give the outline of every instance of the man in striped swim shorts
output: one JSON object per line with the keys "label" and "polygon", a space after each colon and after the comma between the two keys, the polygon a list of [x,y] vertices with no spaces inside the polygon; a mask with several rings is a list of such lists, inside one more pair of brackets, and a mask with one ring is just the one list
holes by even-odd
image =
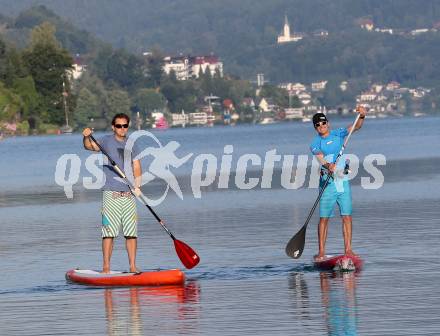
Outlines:
{"label": "man in striped swim shorts", "polygon": [[[118,236],[121,228],[126,241],[126,246],[129,262],[130,272],[140,272],[136,266],[137,234],[137,220],[136,201],[127,184],[122,181],[110,163],[104,165],[103,169],[105,176],[105,184],[103,188],[102,223],[101,227],[102,235],[102,240],[103,262],[102,273],[110,273],[110,262],[113,249],[114,238]],[[136,194],[140,193],[139,187],[142,173],[140,160],[132,160],[140,153],[135,143],[131,152],[127,152],[126,146],[127,140],[127,134],[130,120],[127,115],[122,113],[114,116],[112,123],[113,134],[105,136],[98,140],[101,146],[124,172],[127,176],[128,169],[132,169],[135,180],[134,182],[135,188],[133,192]],[[85,149],[93,151],[100,151],[99,147],[90,139],[92,131],[89,127],[83,130],[83,142]],[[124,162],[127,154],[132,164],[128,167],[124,167]]]}

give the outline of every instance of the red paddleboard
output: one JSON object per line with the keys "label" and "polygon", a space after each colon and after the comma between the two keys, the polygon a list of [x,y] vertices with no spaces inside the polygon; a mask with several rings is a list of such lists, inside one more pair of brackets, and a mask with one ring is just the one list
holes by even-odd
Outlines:
{"label": "red paddleboard", "polygon": [[80,284],[98,286],[158,286],[181,285],[185,283],[185,276],[183,272],[177,269],[152,271],[136,273],[120,272],[113,271],[105,274],[97,271],[89,270],[81,270],[78,269],[74,270],[69,270],[66,274],[66,280]]}
{"label": "red paddleboard", "polygon": [[314,261],[314,266],[319,269],[322,270],[349,271],[357,271],[361,269],[363,265],[363,260],[358,256],[354,256],[338,255],[336,256],[327,256],[322,260],[318,261]]}

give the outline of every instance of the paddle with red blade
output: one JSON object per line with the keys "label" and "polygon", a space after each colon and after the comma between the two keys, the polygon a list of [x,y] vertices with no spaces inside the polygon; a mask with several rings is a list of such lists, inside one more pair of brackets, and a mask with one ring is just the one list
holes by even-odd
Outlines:
{"label": "paddle with red blade", "polygon": [[[318,196],[307,218],[305,223],[297,233],[291,238],[286,246],[285,251],[288,256],[294,259],[300,258],[304,250],[306,233],[307,226],[321,198],[324,191],[329,183],[331,175],[329,173],[324,184],[320,191]],[[353,132],[358,121],[360,117],[360,114],[358,114],[342,147],[338,154],[334,163],[336,164],[343,153],[350,137]]]}
{"label": "paddle with red blade", "polygon": [[183,242],[177,239],[165,225],[164,221],[160,218],[147,202],[146,203],[145,197],[141,191],[139,195],[134,194],[134,187],[128,179],[123,171],[119,168],[115,162],[109,155],[101,146],[91,134],[90,139],[98,146],[101,151],[108,159],[113,167],[120,177],[124,179],[127,183],[131,191],[136,197],[142,203],[146,206],[156,219],[162,227],[168,234],[173,240],[176,252],[183,265],[188,269],[192,269],[194,267],[200,262],[200,258],[194,250],[190,246]]}

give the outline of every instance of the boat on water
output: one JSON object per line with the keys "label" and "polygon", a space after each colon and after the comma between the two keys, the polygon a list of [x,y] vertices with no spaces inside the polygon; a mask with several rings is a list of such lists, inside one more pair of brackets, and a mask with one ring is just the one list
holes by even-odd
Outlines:
{"label": "boat on water", "polygon": [[73,128],[71,127],[67,124],[65,125],[63,125],[60,129],[60,133],[63,134],[72,134],[73,132]]}
{"label": "boat on water", "polygon": [[63,98],[63,105],[65,116],[65,125],[62,126],[59,131],[60,131],[61,134],[70,134],[73,132],[73,128],[69,125],[68,113],[67,100],[68,93],[66,90],[65,83],[63,79],[63,90],[62,94]]}
{"label": "boat on water", "polygon": [[265,125],[270,124],[276,123],[275,122],[274,118],[270,117],[267,117],[263,118],[260,122],[261,125]]}

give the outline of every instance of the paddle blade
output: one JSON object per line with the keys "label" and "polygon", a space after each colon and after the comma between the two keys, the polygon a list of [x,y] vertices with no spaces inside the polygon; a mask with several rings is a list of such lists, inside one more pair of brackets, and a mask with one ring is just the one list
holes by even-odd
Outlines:
{"label": "paddle blade", "polygon": [[294,259],[296,259],[300,258],[303,252],[305,244],[306,231],[307,225],[304,225],[297,234],[291,238],[287,245],[286,246],[285,251],[288,256]]}
{"label": "paddle blade", "polygon": [[183,264],[187,269],[191,269],[197,265],[200,261],[200,258],[194,250],[189,246],[183,242],[177,239],[174,239],[174,244],[176,251],[177,254]]}

